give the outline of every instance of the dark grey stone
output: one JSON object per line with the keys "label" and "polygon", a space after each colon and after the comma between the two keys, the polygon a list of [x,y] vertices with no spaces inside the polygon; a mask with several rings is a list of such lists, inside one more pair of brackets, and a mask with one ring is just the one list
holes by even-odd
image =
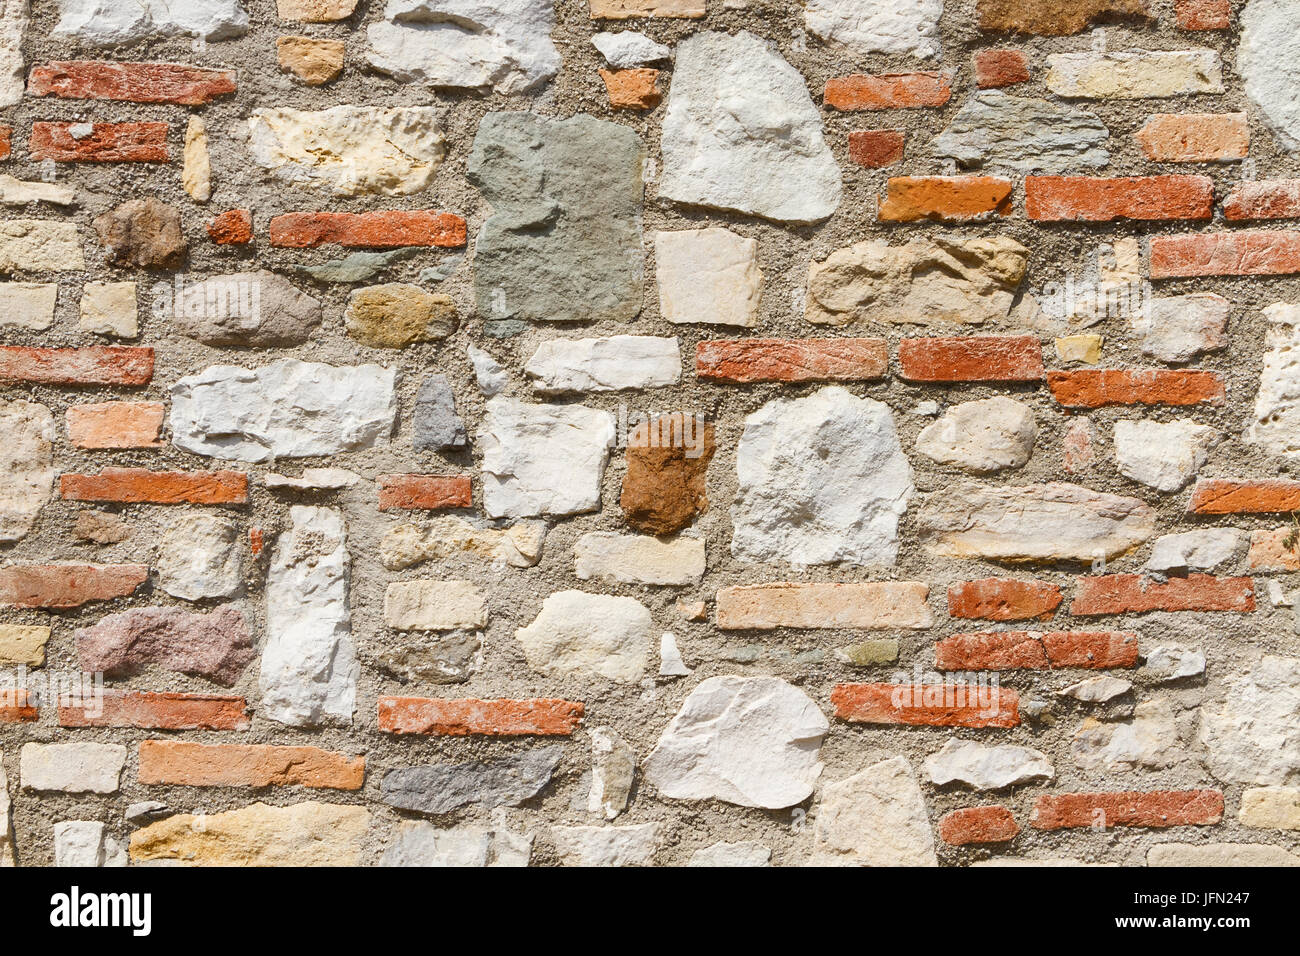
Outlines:
{"label": "dark grey stone", "polygon": [[476,762],[393,769],[382,779],[381,792],[384,801],[394,807],[431,814],[440,814],[471,804],[489,807],[517,805],[539,793],[549,782],[563,755],[563,747],[559,745],[539,748],[489,762]]}
{"label": "dark grey stone", "polygon": [[413,419],[414,431],[413,443],[416,449],[464,448],[468,440],[464,424],[456,411],[453,391],[445,374],[434,374],[426,377],[422,382],[417,395]]}

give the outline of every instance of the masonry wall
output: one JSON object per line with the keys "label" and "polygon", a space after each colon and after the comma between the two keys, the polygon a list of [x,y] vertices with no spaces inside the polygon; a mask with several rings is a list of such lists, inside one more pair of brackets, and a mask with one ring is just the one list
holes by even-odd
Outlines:
{"label": "masonry wall", "polygon": [[152,0],[113,7],[81,0],[0,1],[0,781],[0,864],[722,865],[1295,864],[1300,858],[1300,670],[1294,602],[1299,508],[1300,186],[1300,5],[1284,0],[947,1],[509,0],[473,11],[436,0]]}

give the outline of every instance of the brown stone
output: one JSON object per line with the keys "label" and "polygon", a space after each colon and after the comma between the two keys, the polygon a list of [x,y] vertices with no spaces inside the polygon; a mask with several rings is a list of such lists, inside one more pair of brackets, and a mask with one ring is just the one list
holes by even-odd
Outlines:
{"label": "brown stone", "polygon": [[102,545],[115,544],[127,540],[131,534],[130,528],[122,518],[112,514],[96,511],[82,511],[77,516],[74,526],[73,533],[77,539]]}
{"label": "brown stone", "polygon": [[136,266],[148,268],[177,268],[184,262],[187,246],[182,230],[179,210],[151,197],[146,199],[130,200],[95,218],[94,225],[109,262],[117,266]]}
{"label": "brown stone", "polygon": [[691,447],[679,439],[685,434],[683,413],[673,413],[636,426],[628,440],[627,465],[620,502],[627,523],[635,529],[654,534],[670,534],[685,527],[707,508],[705,479],[708,466],[715,449],[713,425],[697,420],[693,423],[695,441]]}
{"label": "brown stone", "polygon": [[281,71],[291,73],[310,86],[322,85],[338,77],[343,70],[345,55],[344,41],[302,36],[282,36],[277,39],[277,57]]}
{"label": "brown stone", "polygon": [[445,338],[456,331],[458,318],[453,300],[445,294],[428,293],[418,286],[407,283],[389,283],[358,289],[351,294],[345,313],[345,323],[348,334],[363,345],[375,348],[402,348],[415,342]]}
{"label": "brown stone", "polygon": [[232,607],[220,607],[207,614],[189,613],[173,607],[149,607],[135,609],[107,616],[93,626],[79,629],[74,634],[79,662],[83,670],[90,672],[102,671],[107,677],[127,676],[151,664],[182,673],[204,676],[223,686],[233,686],[256,655],[244,615]]}
{"label": "brown stone", "polygon": [[1049,36],[1061,36],[1080,32],[1092,25],[1135,18],[1150,19],[1145,0],[1027,0],[978,0],[977,13],[980,29],[992,31],[1010,31]]}

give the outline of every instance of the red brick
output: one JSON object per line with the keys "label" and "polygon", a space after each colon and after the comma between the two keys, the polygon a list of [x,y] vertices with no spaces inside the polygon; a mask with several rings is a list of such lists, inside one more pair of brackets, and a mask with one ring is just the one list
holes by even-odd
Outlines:
{"label": "red brick", "polygon": [[162,447],[160,436],[165,413],[164,403],[146,402],[108,402],[95,404],[73,405],[66,410],[66,421],[69,440],[76,447],[95,449],[144,449]]}
{"label": "red brick", "polygon": [[118,100],[146,103],[171,103],[190,106],[201,105],[236,91],[236,75],[233,71],[215,70],[173,63],[110,62],[101,61],[58,61],[34,66],[29,75],[27,93],[33,96],[53,95],[61,98]]}
{"label": "red brick", "polygon": [[1018,336],[966,336],[946,338],[905,338],[900,341],[898,354],[901,376],[908,381],[933,382],[1037,381],[1044,377],[1041,347],[1036,335]]}
{"label": "red brick", "polygon": [[379,509],[383,511],[399,509],[408,510],[433,510],[437,509],[470,507],[472,503],[472,480],[469,476],[411,475],[379,475]]}
{"label": "red brick", "polygon": [[1278,528],[1253,530],[1250,535],[1250,542],[1246,565],[1252,570],[1277,571],[1300,571],[1300,542],[1293,537],[1294,527],[1283,526]]}
{"label": "red brick", "polygon": [[1242,181],[1233,186],[1223,204],[1224,218],[1232,221],[1300,218],[1300,179],[1286,179],[1282,180]]}
{"label": "red brick", "polygon": [[828,79],[824,89],[824,104],[842,111],[929,107],[940,107],[946,104],[952,95],[949,77],[937,72],[910,72],[872,75],[856,74]]}
{"label": "red brick", "polygon": [[525,735],[570,736],[583,718],[583,703],[559,699],[487,700],[381,696],[378,701],[378,721],[380,731],[397,734],[510,736]]}
{"label": "red brick", "polygon": [[151,381],[154,368],[154,352],[152,348],[136,347],[101,346],[81,348],[37,348],[21,346],[0,346],[0,383],[24,382],[55,385],[145,385]]}
{"label": "red brick", "polygon": [[703,340],[696,347],[696,375],[702,379],[730,383],[870,380],[885,376],[888,365],[888,349],[885,339],[868,338],[802,339],[748,339]]}
{"label": "red brick", "polygon": [[837,717],[852,723],[1009,728],[1019,725],[1018,696],[1016,690],[999,686],[954,684],[902,685],[879,683],[875,684],[838,684],[833,688],[831,699]]}
{"label": "red brick", "polygon": [[1279,513],[1300,511],[1300,481],[1281,479],[1236,480],[1232,479],[1198,479],[1194,487],[1188,511],[1198,514]]}
{"label": "red brick", "polygon": [[1011,180],[988,176],[919,176],[915,177],[897,177],[887,180],[887,195],[878,207],[878,220],[884,222],[912,222],[924,220],[951,222],[979,220],[1006,215],[1012,211],[1011,197],[1012,185]]}
{"label": "red brick", "polygon": [[1157,582],[1139,574],[1119,574],[1080,578],[1070,610],[1070,614],[1083,616],[1163,611],[1225,611],[1250,612],[1255,609],[1253,580],[1248,577],[1217,578],[1211,575],[1194,573],[1183,577],[1170,577],[1164,582]]}
{"label": "red brick", "polygon": [[130,596],[148,578],[149,568],[139,564],[105,565],[71,564],[31,565],[23,564],[0,568],[0,605],[18,608],[73,608],[92,602]]}
{"label": "red brick", "polygon": [[33,705],[28,691],[22,689],[0,688],[0,724],[13,723],[29,723],[36,722],[39,718],[39,708]]}
{"label": "red brick", "polygon": [[936,643],[936,665],[939,670],[1001,670],[1067,668],[1100,669],[1135,666],[1138,658],[1138,634],[1131,632],[1062,632],[1003,631],[955,634]]}
{"label": "red brick", "polygon": [[430,210],[353,213],[333,212],[300,212],[275,216],[270,223],[270,241],[273,246],[293,248],[314,248],[324,244],[334,244],[346,247],[387,248],[410,246],[460,247],[466,244],[466,224],[463,218],[455,214]]}
{"label": "red brick", "polygon": [[975,77],[978,87],[983,89],[1000,88],[1029,81],[1030,77],[1027,54],[1023,51],[1011,49],[991,49],[976,52],[973,59]]}
{"label": "red brick", "polygon": [[1215,30],[1228,29],[1231,24],[1231,0],[1175,0],[1175,10],[1178,29],[1187,30]]}
{"label": "red brick", "polygon": [[232,209],[219,214],[209,221],[206,226],[207,233],[215,244],[247,244],[252,241],[253,227],[251,212],[245,209]]}
{"label": "red brick", "polygon": [[10,158],[12,150],[12,127],[5,125],[0,125],[0,160],[5,160]]}
{"label": "red brick", "polygon": [[58,708],[59,726],[70,728],[113,727],[157,730],[246,730],[250,725],[244,696],[181,693],[163,693],[105,690],[102,697],[102,706],[87,708],[60,704]]}
{"label": "red brick", "polygon": [[33,161],[51,160],[58,162],[166,162],[170,158],[167,143],[168,124],[160,122],[94,123],[88,136],[79,138],[72,136],[72,127],[86,124],[66,122],[34,122],[28,149]]}
{"label": "red brick", "polygon": [[905,132],[897,129],[851,131],[848,138],[849,154],[851,161],[866,168],[880,168],[897,162],[903,158],[905,143]]}
{"label": "red brick", "polygon": [[1200,370],[1174,370],[1158,369],[1136,370],[1110,369],[1086,369],[1073,371],[1054,370],[1047,373],[1048,385],[1056,401],[1067,408],[1096,408],[1114,405],[1133,405],[1137,404],[1181,406],[1199,404],[1222,405],[1225,394],[1223,379],[1218,373]]}
{"label": "red brick", "polygon": [[1119,219],[1144,220],[1209,219],[1213,215],[1214,184],[1212,178],[1200,176],[1166,175],[1164,176],[1105,178],[1081,176],[1027,176],[1025,182],[1025,209],[1028,219],[1043,221],[1079,221],[1102,222]]}
{"label": "red brick", "polygon": [[1013,814],[1008,808],[1000,805],[965,808],[948,813],[938,821],[938,835],[946,844],[957,846],[975,844],[1006,842],[1014,838],[1020,831]]}
{"label": "red brick", "polygon": [[1135,136],[1147,159],[1159,162],[1224,162],[1246,159],[1249,153],[1250,135],[1247,114],[1179,114],[1153,114]]}
{"label": "red brick", "polygon": [[250,552],[254,558],[261,555],[263,551],[265,543],[265,535],[264,530],[260,527],[254,526],[249,528],[248,535]]}
{"label": "red brick", "polygon": [[1300,273],[1300,232],[1284,230],[1244,230],[1236,232],[1202,233],[1169,236],[1152,236],[1150,242],[1150,275],[1151,279],[1215,276],[1281,275]]}
{"label": "red brick", "polygon": [[178,471],[156,472],[141,468],[106,468],[98,475],[68,473],[60,476],[60,495],[67,500],[159,504],[242,504],[247,502],[248,477],[246,473],[233,471],[182,472]]}
{"label": "red brick", "polygon": [[615,109],[635,109],[642,110],[651,109],[660,103],[662,96],[657,87],[659,70],[651,68],[640,68],[613,71],[602,69],[598,71],[605,85],[611,107]]}
{"label": "red brick", "polygon": [[182,741],[145,740],[139,744],[138,776],[140,783],[148,785],[218,786],[299,786],[321,789],[360,790],[364,781],[365,759],[307,746],[237,745],[229,744],[208,745]]}
{"label": "red brick", "polygon": [[1036,799],[1029,824],[1037,829],[1085,828],[1122,826],[1155,828],[1188,825],[1212,825],[1221,821],[1224,807],[1223,794],[1217,790],[1202,789],[1181,791],[1139,791],[1043,794]]}
{"label": "red brick", "polygon": [[979,580],[960,582],[948,589],[948,613],[953,618],[1016,621],[1036,618],[1042,620],[1050,619],[1062,600],[1059,586],[1039,581],[1028,581],[1005,578],[988,578]]}

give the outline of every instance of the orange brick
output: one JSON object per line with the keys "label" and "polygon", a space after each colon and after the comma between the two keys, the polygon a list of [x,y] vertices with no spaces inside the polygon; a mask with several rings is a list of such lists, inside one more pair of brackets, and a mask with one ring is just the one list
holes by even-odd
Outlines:
{"label": "orange brick", "polygon": [[36,722],[39,718],[39,710],[33,703],[28,691],[23,689],[0,688],[0,724],[13,723],[29,723]]}
{"label": "orange brick", "polygon": [[866,168],[880,168],[897,162],[903,158],[905,143],[905,133],[899,129],[856,130],[849,133],[848,142],[850,159],[855,163]]}
{"label": "orange brick", "polygon": [[1064,632],[1003,631],[955,634],[936,643],[936,665],[939,670],[1001,670],[1067,668],[1100,669],[1135,666],[1138,658],[1138,634],[1131,632]]}
{"label": "orange brick", "polygon": [[1178,28],[1191,31],[1228,29],[1231,24],[1231,0],[1175,0],[1176,19]]}
{"label": "orange brick", "polygon": [[1218,578],[1211,575],[1194,573],[1183,577],[1171,577],[1163,582],[1157,582],[1138,574],[1119,574],[1080,578],[1070,610],[1071,614],[1084,616],[1162,611],[1221,611],[1252,612],[1255,608],[1253,579],[1246,577]]}
{"label": "orange brick", "polygon": [[163,693],[105,690],[102,697],[102,706],[83,707],[60,704],[58,708],[59,726],[70,728],[113,727],[158,730],[246,730],[250,725],[244,696],[237,696],[179,693]]}
{"label": "orange brick", "polygon": [[660,103],[662,96],[656,85],[660,71],[651,67],[613,71],[602,69],[598,71],[605,85],[611,106],[616,109],[635,109],[642,110],[651,109]]}
{"label": "orange brick", "polygon": [[803,339],[747,339],[702,340],[696,347],[696,375],[702,379],[730,383],[870,380],[885,376],[888,365],[888,349],[885,339],[866,338]]}
{"label": "orange brick", "polygon": [[12,127],[5,125],[0,125],[0,160],[5,160],[10,158],[12,150]]}
{"label": "orange brick", "polygon": [[1044,377],[1041,347],[1036,335],[1018,336],[965,336],[946,338],[905,338],[900,340],[898,356],[901,376],[908,381],[934,382],[1037,381]]}
{"label": "orange brick", "polygon": [[566,736],[572,734],[584,715],[583,703],[559,699],[487,700],[381,696],[378,701],[379,730],[390,733],[453,736],[478,735],[490,736],[551,735]]}
{"label": "orange brick", "polygon": [[160,436],[166,407],[161,403],[149,402],[109,402],[70,406],[65,414],[69,439],[74,446],[93,449],[141,449],[162,447]]}
{"label": "orange brick", "polygon": [[947,814],[938,821],[938,834],[944,842],[955,846],[1005,842],[1014,838],[1020,831],[1013,814],[1007,807],[997,805],[958,809]]}
{"label": "orange brick", "polygon": [[960,582],[948,589],[948,614],[955,618],[1006,621],[1026,620],[1036,618],[1042,620],[1050,619],[1062,601],[1060,586],[1038,581],[1027,581],[1005,578],[988,578],[979,580]]}
{"label": "orange brick", "polygon": [[947,75],[936,72],[908,72],[872,75],[858,74],[828,79],[824,89],[824,104],[843,111],[931,107],[942,107],[951,97],[950,81]]}
{"label": "orange brick", "polygon": [[151,381],[154,368],[154,352],[152,348],[138,347],[99,346],[82,348],[37,348],[21,346],[0,346],[0,383],[24,382],[55,385],[145,385]]}
{"label": "orange brick", "polygon": [[146,103],[170,103],[190,106],[201,105],[236,91],[236,74],[232,71],[214,70],[174,63],[111,62],[103,61],[57,61],[33,66],[26,86],[28,94],[36,97],[51,95],[62,98],[119,100]]}
{"label": "orange brick", "polygon": [[923,220],[946,222],[972,221],[1007,215],[1012,209],[1011,198],[1012,184],[1010,180],[987,176],[919,176],[888,179],[886,196],[879,206],[878,219],[883,222],[913,222]]}
{"label": "orange brick", "polygon": [[379,509],[383,511],[399,509],[410,510],[433,510],[437,509],[470,507],[472,503],[472,480],[469,476],[405,475],[379,475]]}
{"label": "orange brick", "polygon": [[1148,159],[1160,162],[1223,162],[1246,159],[1249,153],[1250,137],[1248,119],[1245,113],[1229,114],[1154,114],[1134,136]]}
{"label": "orange brick", "polygon": [[1192,493],[1188,511],[1196,514],[1279,513],[1300,511],[1300,481],[1277,479],[1235,480],[1231,479],[1198,479]]}
{"label": "orange brick", "polygon": [[1157,828],[1187,825],[1212,825],[1221,821],[1224,805],[1222,792],[1215,790],[1202,790],[1140,792],[1136,791],[1051,794],[1043,794],[1036,799],[1030,820],[1030,825],[1037,829],[1055,829],[1089,827],[1107,828],[1116,826]]}
{"label": "orange brick", "polygon": [[1233,186],[1223,204],[1225,219],[1232,221],[1300,218],[1300,179],[1287,179],[1264,181],[1242,181]]}
{"label": "orange brick", "polygon": [[65,122],[34,122],[32,128],[28,152],[33,161],[78,162],[166,162],[169,158],[167,143],[168,125],[162,122],[90,123],[89,135],[73,136],[73,128],[88,124]]}
{"label": "orange brick", "polygon": [[63,564],[41,565],[22,564],[0,568],[0,606],[19,608],[73,608],[92,602],[130,596],[148,578],[149,570],[146,565],[132,564],[112,565]]}
{"label": "orange brick", "polygon": [[1253,570],[1278,571],[1300,571],[1300,542],[1293,543],[1288,546],[1288,541],[1292,539],[1294,528],[1284,526],[1276,529],[1256,530],[1251,532],[1249,549],[1247,557],[1248,567]]}
{"label": "orange brick", "polygon": [[1224,233],[1201,233],[1167,236],[1152,236],[1150,242],[1150,275],[1151,279],[1217,276],[1279,275],[1300,273],[1300,232],[1284,230],[1244,230]]}
{"label": "orange brick", "polygon": [[980,30],[1018,32],[1047,36],[1063,36],[1080,32],[1090,26],[1117,20],[1135,20],[1139,22],[1150,19],[1147,0],[1045,0],[978,0],[976,8]]}
{"label": "orange brick", "polygon": [[1203,176],[1165,176],[1105,178],[1082,176],[1027,176],[1025,182],[1025,209],[1028,219],[1042,221],[1077,221],[1104,222],[1119,219],[1143,220],[1210,219],[1213,213],[1213,180]]}
{"label": "orange brick", "polygon": [[245,209],[232,209],[219,214],[207,223],[206,231],[215,244],[247,244],[252,241],[253,225],[250,211]]}
{"label": "orange brick", "polygon": [[833,688],[831,699],[837,718],[853,723],[1009,728],[1019,725],[1018,696],[1016,690],[999,686],[950,684],[902,685],[879,683],[875,684],[838,684]]}
{"label": "orange brick", "polygon": [[1073,371],[1052,370],[1047,373],[1048,385],[1056,401],[1067,408],[1096,408],[1114,405],[1132,405],[1136,404],[1182,406],[1198,404],[1222,405],[1225,394],[1223,379],[1218,373],[1199,370],[1165,370],[1086,369]]}
{"label": "orange brick", "polygon": [[351,213],[335,212],[296,212],[273,217],[269,227],[271,245],[276,247],[313,248],[326,244],[333,244],[345,247],[386,248],[413,246],[460,247],[466,244],[466,224],[463,218],[452,213],[429,210],[404,211],[391,210],[382,212]]}
{"label": "orange brick", "polygon": [[65,474],[60,476],[60,495],[67,500],[159,504],[242,504],[247,502],[248,477],[246,473],[231,471],[188,472],[172,471],[156,472],[141,468],[104,468],[99,475]]}
{"label": "orange brick", "polygon": [[145,740],[139,744],[139,782],[146,785],[219,786],[300,786],[319,789],[360,790],[364,781],[365,759],[307,746],[236,745],[227,744],[209,745],[182,741]]}
{"label": "orange brick", "polygon": [[973,59],[974,70],[977,86],[983,89],[1000,88],[1029,81],[1030,77],[1027,54],[1023,51],[1011,49],[991,49],[976,52]]}

